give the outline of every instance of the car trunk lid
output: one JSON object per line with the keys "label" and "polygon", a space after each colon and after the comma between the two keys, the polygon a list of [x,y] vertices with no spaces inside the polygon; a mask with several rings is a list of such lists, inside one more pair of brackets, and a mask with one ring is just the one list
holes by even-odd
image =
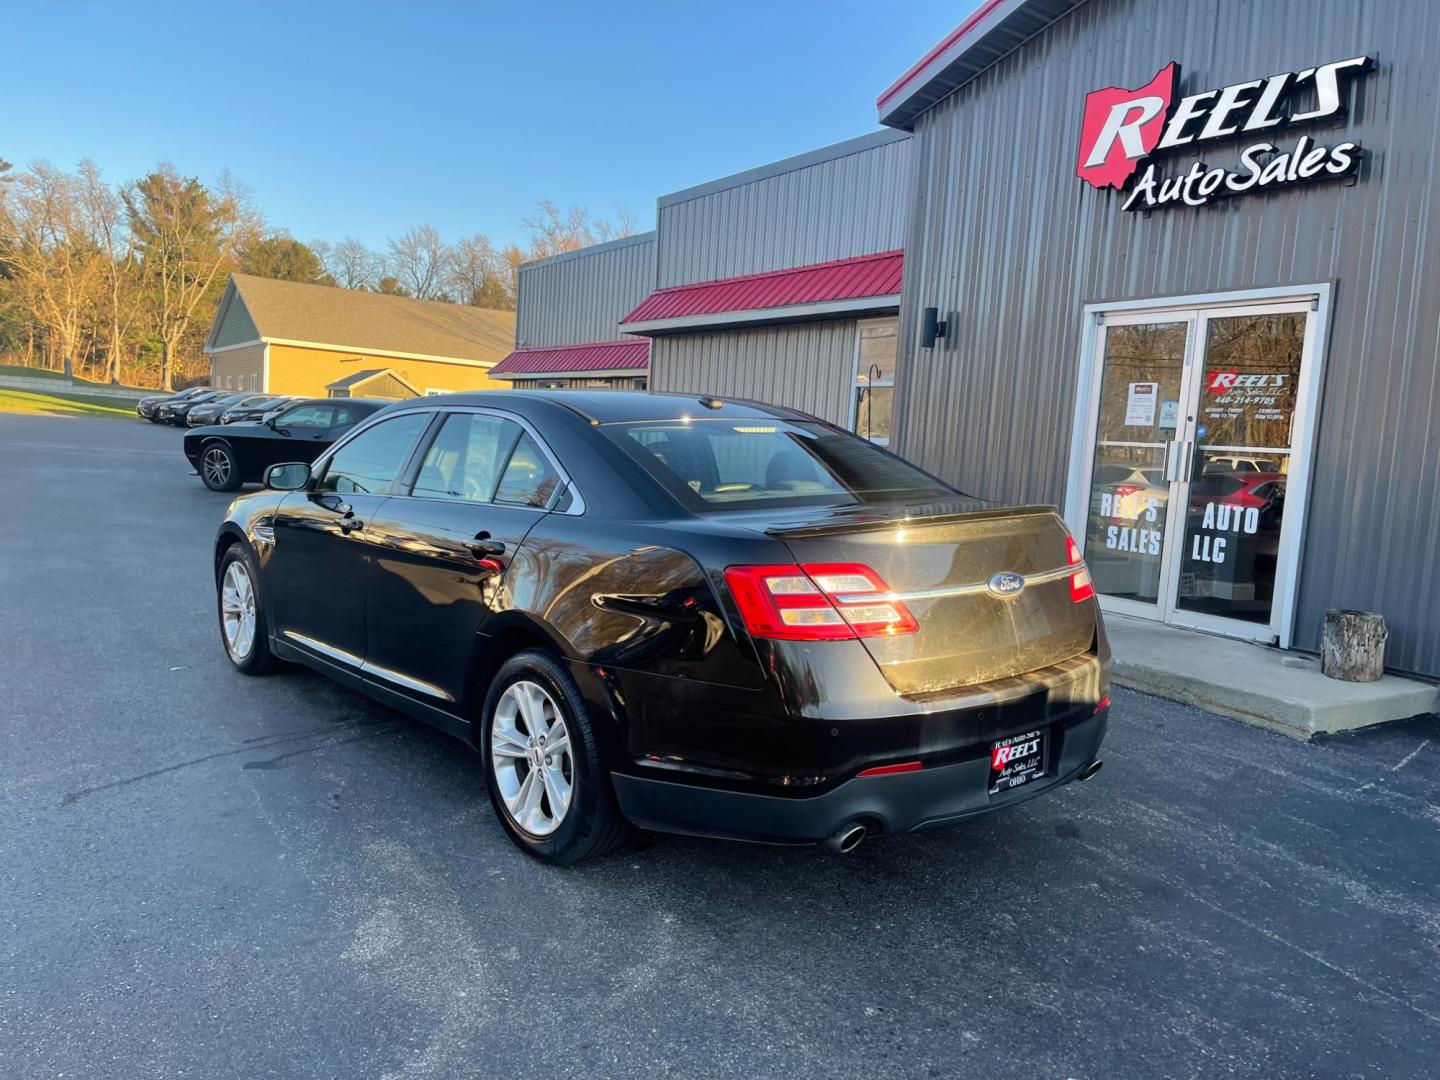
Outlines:
{"label": "car trunk lid", "polygon": [[[923,695],[1009,677],[1064,661],[1090,648],[1096,631],[1094,602],[1072,600],[1067,531],[1051,507],[999,507],[966,498],[944,503],[812,509],[769,524],[763,531],[786,544],[798,564],[862,563],[875,571],[908,608],[919,626],[915,633],[860,638],[894,690],[901,695]],[[1016,584],[1012,574],[1024,579],[1023,587],[1009,592]]]}

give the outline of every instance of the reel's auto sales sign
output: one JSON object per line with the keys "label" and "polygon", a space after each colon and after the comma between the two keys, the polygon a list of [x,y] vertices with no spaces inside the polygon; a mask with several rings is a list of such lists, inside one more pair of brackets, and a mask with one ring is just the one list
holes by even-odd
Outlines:
{"label": "reel's auto sales sign", "polygon": [[[1145,85],[1133,90],[1115,87],[1093,91],[1086,96],[1076,174],[1096,188],[1110,187],[1125,192],[1124,210],[1149,210],[1172,206],[1204,206],[1218,198],[1354,174],[1361,161],[1361,148],[1355,141],[1324,145],[1305,135],[1283,149],[1273,141],[1291,127],[1344,118],[1349,80],[1374,67],[1370,56],[1357,56],[1294,72],[1282,73],[1185,96],[1179,95],[1180,64],[1171,62]],[[1158,160],[1171,150],[1182,154],[1218,140],[1251,139],[1240,151],[1234,167],[1213,167],[1196,160],[1187,171],[1166,173]]]}

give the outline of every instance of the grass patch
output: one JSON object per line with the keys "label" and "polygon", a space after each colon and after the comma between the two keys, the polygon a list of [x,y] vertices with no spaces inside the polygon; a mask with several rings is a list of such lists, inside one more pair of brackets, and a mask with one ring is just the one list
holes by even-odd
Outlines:
{"label": "grass patch", "polygon": [[121,418],[134,418],[136,414],[133,405],[115,399],[94,397],[81,394],[42,393],[30,391],[0,388],[0,412],[56,416],[83,416]]}
{"label": "grass patch", "polygon": [[64,380],[64,371],[53,370],[16,364],[0,364],[0,375],[6,375]]}

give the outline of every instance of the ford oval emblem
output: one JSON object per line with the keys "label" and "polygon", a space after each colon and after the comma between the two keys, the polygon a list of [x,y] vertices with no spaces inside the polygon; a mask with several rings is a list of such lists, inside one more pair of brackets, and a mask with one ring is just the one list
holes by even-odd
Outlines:
{"label": "ford oval emblem", "polygon": [[994,575],[987,582],[987,590],[995,596],[1005,598],[1012,597],[1020,593],[1025,588],[1025,580],[1023,576],[1013,572],[1002,572]]}

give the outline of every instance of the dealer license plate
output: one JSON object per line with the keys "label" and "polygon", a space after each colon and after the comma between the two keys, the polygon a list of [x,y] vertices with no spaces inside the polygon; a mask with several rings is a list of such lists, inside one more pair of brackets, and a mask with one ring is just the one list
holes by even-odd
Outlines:
{"label": "dealer license plate", "polygon": [[1048,733],[1040,729],[1000,740],[992,744],[989,792],[992,795],[1016,788],[1045,775]]}

